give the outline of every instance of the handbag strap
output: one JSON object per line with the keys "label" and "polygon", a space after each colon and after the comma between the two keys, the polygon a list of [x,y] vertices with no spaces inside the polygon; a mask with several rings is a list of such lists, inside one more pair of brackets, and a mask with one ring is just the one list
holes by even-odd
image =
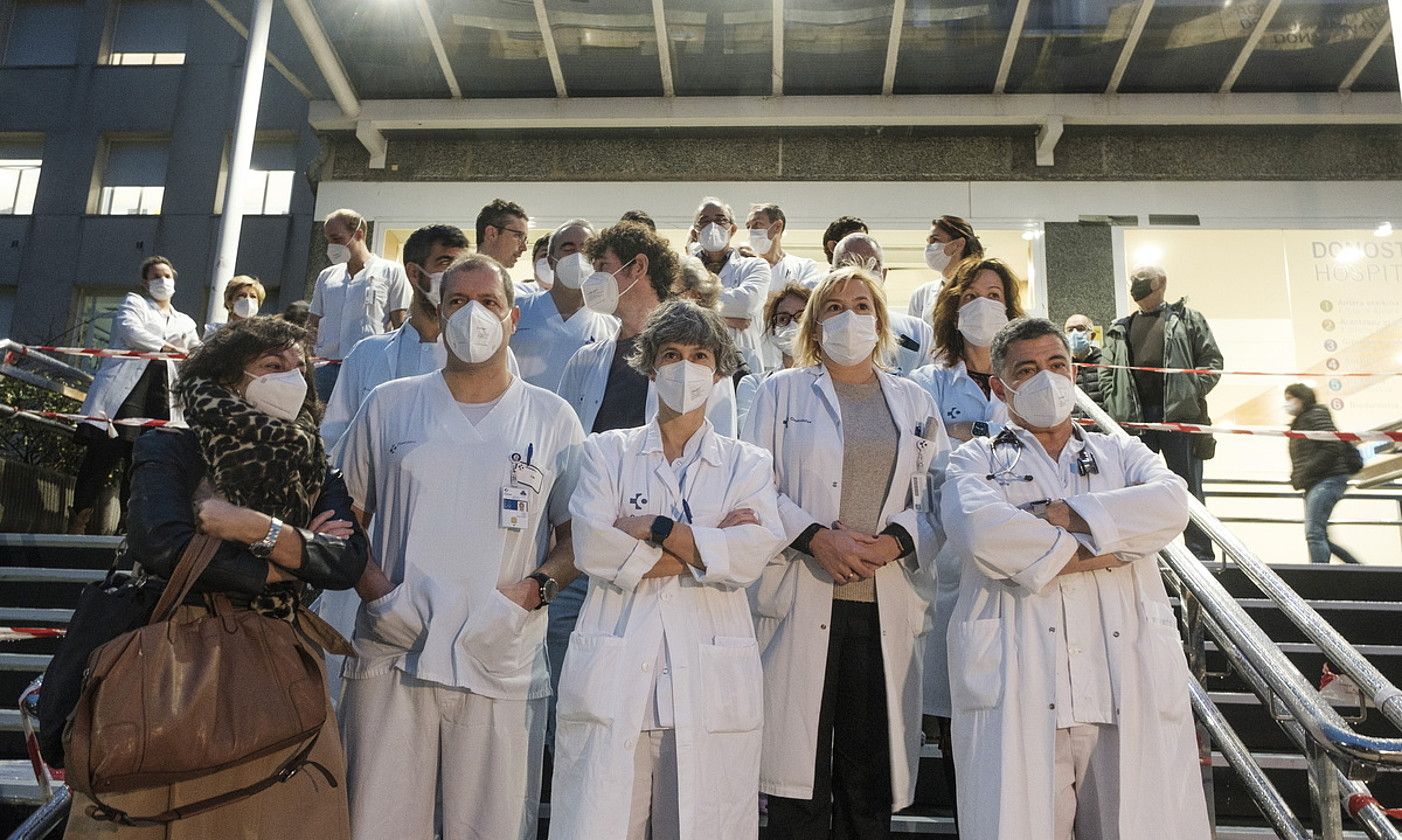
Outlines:
{"label": "handbag strap", "polygon": [[169,620],[174,611],[186,598],[199,578],[207,568],[221,545],[221,541],[212,537],[197,533],[191,538],[164,589],[148,623],[154,624]]}
{"label": "handbag strap", "polygon": [[326,767],[317,762],[310,760],[309,756],[321,733],[318,729],[303,747],[287,759],[270,775],[250,785],[149,816],[141,817],[133,816],[100,800],[95,793],[89,794],[94,804],[88,807],[87,814],[90,818],[99,821],[109,821],[121,826],[157,826],[194,816],[255,795],[275,785],[289,780],[305,766],[318,770],[329,786],[335,788],[339,786],[335,778]]}

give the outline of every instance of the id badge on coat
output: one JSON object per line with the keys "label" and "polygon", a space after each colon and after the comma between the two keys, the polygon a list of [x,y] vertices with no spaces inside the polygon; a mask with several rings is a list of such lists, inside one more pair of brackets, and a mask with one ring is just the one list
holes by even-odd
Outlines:
{"label": "id badge on coat", "polygon": [[508,486],[502,488],[500,496],[499,519],[499,527],[512,530],[522,530],[526,528],[529,520],[529,490],[525,487]]}

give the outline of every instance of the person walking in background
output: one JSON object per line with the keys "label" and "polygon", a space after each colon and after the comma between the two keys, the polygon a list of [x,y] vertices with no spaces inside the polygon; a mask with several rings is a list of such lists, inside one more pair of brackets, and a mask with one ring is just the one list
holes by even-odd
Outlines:
{"label": "person walking in background", "polygon": [[[1099,381],[1106,410],[1117,422],[1178,422],[1210,424],[1207,395],[1220,379],[1220,373],[1172,374],[1127,369],[1131,366],[1158,368],[1222,369],[1223,357],[1204,315],[1186,306],[1184,298],[1170,305],[1166,301],[1168,279],[1162,267],[1149,266],[1136,269],[1131,275],[1129,293],[1138,310],[1114,322],[1104,333],[1103,363],[1109,367],[1099,369]],[[1193,496],[1203,502],[1203,461],[1215,455],[1215,442],[1210,435],[1193,435],[1162,431],[1143,431],[1140,436],[1147,447],[1162,454],[1170,470],[1183,478]],[[1212,539],[1192,522],[1184,533],[1186,545],[1204,563],[1214,562]]]}
{"label": "person walking in background", "polygon": [[[1292,439],[1287,443],[1291,463],[1291,485],[1304,492],[1305,512],[1305,536],[1311,563],[1329,564],[1332,554],[1347,564],[1359,564],[1358,559],[1329,538],[1327,529],[1332,511],[1347,490],[1348,479],[1362,468],[1361,457],[1354,445],[1344,441],[1320,441],[1304,439]],[[1294,383],[1285,388],[1285,410],[1292,418],[1290,428],[1295,431],[1336,431],[1330,410],[1318,402],[1314,390],[1306,384]]]}
{"label": "person walking in background", "polygon": [[[139,291],[127,294],[114,315],[109,345],[111,349],[182,353],[200,345],[195,320],[175,309],[172,303],[177,273],[169,260],[162,256],[151,256],[142,263]],[[147,418],[179,421],[181,416],[172,394],[178,362],[109,357],[102,359],[79,413],[83,415],[114,418]],[[86,534],[102,488],[114,467],[123,462],[119,497],[124,510],[127,502],[132,444],[147,428],[85,421],[76,428],[75,439],[86,444],[87,450],[77,472],[73,504],[67,529],[70,534]]]}

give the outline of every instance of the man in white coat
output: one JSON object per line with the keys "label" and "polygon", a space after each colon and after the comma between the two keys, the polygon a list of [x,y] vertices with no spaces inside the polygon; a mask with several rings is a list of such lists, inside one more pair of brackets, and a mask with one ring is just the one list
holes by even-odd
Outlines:
{"label": "man in white coat", "polygon": [[739,360],[721,317],[687,301],[664,303],[650,321],[629,364],[656,382],[662,404],[658,417],[642,427],[608,431],[587,440],[577,490],[571,502],[576,564],[589,576],[589,591],[561,678],[550,831],[556,840],[643,839],[707,840],[756,837],[762,713],[762,672],[745,590],[781,546],[783,537],[769,453],[718,433],[705,418],[705,399],[714,383],[732,374]]}
{"label": "man in white coat", "polygon": [[369,574],[358,588],[365,600],[355,631],[356,659],[348,660],[341,708],[353,836],[358,840],[434,837],[437,810],[444,840],[535,838],[549,681],[544,646],[546,615],[541,608],[574,576],[568,508],[584,433],[565,402],[509,373],[505,342],[517,318],[512,281],[500,264],[483,255],[464,256],[443,274],[440,314],[448,356],[444,370],[387,383],[372,392],[334,453],[363,522],[367,520],[375,558],[384,566],[384,576]]}
{"label": "man in white coat", "polygon": [[791,284],[813,288],[826,272],[826,268],[812,259],[785,252],[782,243],[786,228],[786,218],[781,208],[776,204],[754,204],[747,215],[746,224],[749,247],[770,266],[771,274],[770,295]]}
{"label": "man in white coat", "polygon": [[[328,243],[326,253],[331,264],[317,278],[309,308],[308,326],[316,335],[316,356],[341,361],[361,339],[397,328],[404,322],[412,295],[404,268],[399,264],[372,254],[367,241],[368,226],[364,217],[354,210],[340,209],[328,214],[322,231]],[[330,399],[340,368],[335,364],[317,367],[314,376],[318,396],[324,401]]]}
{"label": "man in white coat", "polygon": [[731,328],[733,341],[753,374],[764,371],[761,342],[763,331],[763,308],[771,288],[772,271],[764,258],[744,256],[729,245],[737,227],[731,207],[718,198],[705,197],[696,211],[692,231],[700,250],[698,254],[707,269],[718,276],[723,287],[718,310]]}
{"label": "man in white coat", "polygon": [[[914,370],[929,363],[932,356],[934,340],[932,327],[923,320],[891,309],[888,313],[895,349],[885,358],[886,365],[899,375],[908,378]],[[854,232],[841,239],[835,247],[833,256],[834,266],[852,265],[866,269],[885,282],[888,271],[884,263],[884,253],[879,243],[866,232]]]}
{"label": "man in white coat", "polygon": [[1011,322],[996,334],[991,350],[994,391],[1008,404],[1011,423],[996,439],[973,438],[951,457],[941,508],[949,542],[962,556],[960,591],[948,633],[960,834],[967,840],[1205,840],[1210,836],[1187,686],[1188,673],[1173,614],[1156,562],[1156,553],[1181,532],[1187,518],[1186,485],[1138,440],[1084,431],[1070,421],[1075,379],[1067,339],[1049,320],[1024,318]]}
{"label": "man in white coat", "polygon": [[586,307],[580,287],[593,268],[583,250],[584,244],[596,232],[586,219],[573,219],[564,223],[550,235],[546,258],[555,281],[549,289],[538,290],[517,299],[521,317],[511,341],[523,378],[531,384],[554,391],[558,390],[562,371],[574,353],[582,346],[611,338],[618,328],[618,318],[592,311]]}

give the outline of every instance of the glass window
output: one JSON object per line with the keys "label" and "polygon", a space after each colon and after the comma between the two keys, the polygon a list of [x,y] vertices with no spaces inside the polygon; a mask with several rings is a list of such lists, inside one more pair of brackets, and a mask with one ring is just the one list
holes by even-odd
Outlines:
{"label": "glass window", "polygon": [[1267,4],[1253,0],[1226,2],[1222,0],[1177,0],[1171,3],[1158,2],[1150,15],[1139,43],[1120,87],[1122,93],[1149,92],[1214,92],[1218,90]]}
{"label": "glass window", "polygon": [[1390,37],[1385,41],[1353,85],[1352,90],[1359,92],[1388,92],[1397,91],[1399,87],[1398,73],[1393,41]]}
{"label": "glass window", "polygon": [[[114,317],[119,306],[129,291],[114,287],[80,289],[72,327],[67,334],[75,337],[78,346],[89,347],[107,347],[110,343]],[[99,357],[86,356],[64,360],[90,372],[95,371],[100,361]]]}
{"label": "glass window", "polygon": [[655,23],[650,0],[596,0],[583,4],[570,0],[545,0],[548,16],[568,91],[571,96],[659,96],[663,93]]}
{"label": "glass window", "polygon": [[178,65],[184,63],[189,9],[189,0],[120,0],[107,63],[115,65]]}
{"label": "glass window", "polygon": [[893,10],[893,2],[870,2],[856,6],[848,0],[794,0],[785,4],[784,93],[794,95],[880,94]]}
{"label": "glass window", "polygon": [[37,142],[0,142],[0,215],[32,215],[34,202],[42,164],[41,144]]}
{"label": "glass window", "polygon": [[1009,92],[1034,93],[1099,93],[1105,90],[1140,5],[1139,0],[1091,0],[1051,0],[1031,4],[1010,70],[1007,88]]}
{"label": "glass window", "polygon": [[432,4],[438,29],[463,95],[469,98],[553,98],[556,93],[543,40],[532,4],[507,0],[449,0]]}
{"label": "glass window", "polygon": [[72,65],[76,63],[78,36],[81,21],[82,5],[78,0],[18,0],[14,5],[5,52],[5,63],[10,66]]}
{"label": "glass window", "polygon": [[1282,3],[1232,89],[1239,92],[1335,91],[1367,45],[1388,21],[1387,3],[1374,1],[1322,3],[1312,0],[1308,2],[1288,2]]}
{"label": "glass window", "polygon": [[896,94],[969,93],[992,93],[1010,26],[1015,3],[973,4],[958,1],[907,5],[898,57],[894,90]]}
{"label": "glass window", "polygon": [[248,215],[286,215],[290,210],[291,195],[296,171],[296,148],[293,142],[256,143],[253,151],[249,176],[245,184],[243,212]]}
{"label": "glass window", "polygon": [[[429,99],[450,97],[450,92],[420,16],[413,9],[413,3],[371,2],[322,4],[320,19],[357,92],[363,99],[398,98]],[[469,73],[473,71],[472,54],[455,54],[448,52],[453,63],[466,65],[460,70]]]}
{"label": "glass window", "polygon": [[681,95],[732,96],[769,94],[773,91],[772,53],[773,12],[770,4],[758,4],[744,0],[711,0],[701,3],[673,4],[665,10],[676,92]]}
{"label": "glass window", "polygon": [[168,143],[164,141],[136,140],[111,140],[108,144],[97,213],[105,215],[136,215],[159,214],[163,197],[168,155]]}

